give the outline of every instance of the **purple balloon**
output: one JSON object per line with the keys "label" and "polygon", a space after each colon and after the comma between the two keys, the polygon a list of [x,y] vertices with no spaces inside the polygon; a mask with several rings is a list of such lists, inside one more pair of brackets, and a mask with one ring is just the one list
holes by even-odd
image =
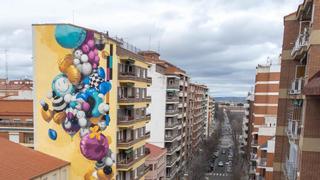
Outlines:
{"label": "purple balloon", "polygon": [[94,61],[97,65],[98,64],[100,60],[99,56],[95,56]]}
{"label": "purple balloon", "polygon": [[92,65],[93,69],[96,69],[98,66],[99,65],[95,63],[93,64]]}
{"label": "purple balloon", "polygon": [[84,111],[88,111],[90,108],[90,104],[86,102],[83,102],[82,104],[82,108]]}
{"label": "purple balloon", "polygon": [[88,53],[90,49],[88,45],[87,44],[83,44],[81,48],[84,53]]}
{"label": "purple balloon", "polygon": [[96,46],[95,45],[94,40],[90,39],[90,41],[89,39],[87,43],[91,50],[92,49]]}
{"label": "purple balloon", "polygon": [[63,129],[71,136],[74,136],[80,129],[80,125],[79,127],[78,120],[74,118],[72,119],[66,119],[62,124]]}
{"label": "purple balloon", "polygon": [[84,42],[88,42],[88,41],[93,39],[94,37],[94,32],[92,31],[87,31],[86,36],[86,38]]}
{"label": "purple balloon", "polygon": [[94,53],[97,57],[98,53],[98,49],[95,48],[94,51]]}
{"label": "purple balloon", "polygon": [[93,51],[90,51],[88,54],[89,60],[94,60],[95,59],[95,55]]}
{"label": "purple balloon", "polygon": [[100,134],[100,140],[99,140],[95,137],[91,139],[90,137],[90,133],[88,133],[81,139],[80,146],[81,153],[88,159],[90,160],[99,161],[103,159],[107,154],[109,149],[109,146],[107,138],[102,134]]}

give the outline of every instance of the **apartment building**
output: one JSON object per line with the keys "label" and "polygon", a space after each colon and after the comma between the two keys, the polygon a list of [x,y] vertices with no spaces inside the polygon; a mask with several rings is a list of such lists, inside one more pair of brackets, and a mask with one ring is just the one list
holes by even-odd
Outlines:
{"label": "apartment building", "polygon": [[212,97],[208,96],[207,101],[207,117],[205,123],[205,130],[204,135],[206,138],[212,134],[213,130],[214,117],[215,109],[214,99]]}
{"label": "apartment building", "polygon": [[[151,114],[158,114],[152,120],[151,124],[156,123],[150,126],[150,131],[159,133],[158,135],[152,136],[149,142],[158,145],[167,149],[166,170],[166,179],[173,179],[177,177],[182,177],[186,162],[187,138],[187,94],[189,78],[183,70],[164,60],[161,60],[159,54],[153,51],[144,51],[139,53],[144,56],[147,61],[152,64],[155,64],[159,72],[164,70],[165,80],[166,85],[164,86],[162,83],[163,77],[152,76],[152,79],[162,79],[158,84],[162,87],[166,87],[164,91],[165,95],[165,114],[163,118],[161,112],[163,99],[158,99],[163,96],[162,93],[153,90],[151,85],[150,91],[152,98],[157,99],[156,103],[152,104],[150,110]],[[160,135],[164,132],[164,136]]]}
{"label": "apartment building", "polygon": [[275,132],[277,121],[278,96],[279,90],[280,66],[276,64],[272,65],[268,64],[266,65],[258,65],[256,69],[255,86],[254,96],[253,111],[253,116],[252,125],[253,127],[251,135],[252,135],[251,148],[251,168],[255,174],[253,175],[255,179],[264,179],[268,180],[272,179],[273,171],[274,148],[275,138]]}
{"label": "apartment building", "polygon": [[33,82],[27,79],[19,80],[12,80],[0,79],[0,137],[3,137],[17,143],[20,143],[28,147],[33,147],[33,115],[32,86]]}
{"label": "apartment building", "polygon": [[207,119],[207,108],[208,90],[207,86],[199,84],[191,83],[189,85],[188,97],[189,109],[188,115],[189,119],[189,127],[188,125],[189,130],[188,151],[189,155],[188,156],[190,159],[194,155],[198,153],[200,143],[205,137],[205,130]]}
{"label": "apartment building", "polygon": [[152,79],[148,77],[148,63],[145,62],[144,57],[128,50],[120,46],[117,46],[117,55],[119,56],[118,71],[118,115],[117,138],[117,180],[143,179],[148,172],[148,168],[145,164],[146,159],[150,151],[145,147],[146,141],[150,136],[150,131],[146,131],[146,124],[150,121],[151,117],[147,112],[147,108],[151,102],[151,98],[147,92],[147,88],[151,85]]}
{"label": "apartment building", "polygon": [[291,180],[302,179],[319,179],[319,172],[320,164],[319,160],[320,154],[319,144],[320,140],[319,122],[320,112],[319,84],[320,64],[319,58],[320,50],[319,32],[320,22],[319,16],[320,10],[320,2],[315,0],[304,0],[298,7],[296,11],[284,17],[284,27],[282,51],[281,62],[280,88],[278,112],[278,119],[276,133],[276,145],[274,163],[274,179],[287,179]]}
{"label": "apartment building", "polygon": [[146,161],[146,166],[150,167],[149,168],[149,171],[145,178],[145,180],[164,180],[166,176],[166,152],[167,152],[166,148],[161,148],[155,145],[147,143],[146,146],[146,147],[150,149],[150,154]]}

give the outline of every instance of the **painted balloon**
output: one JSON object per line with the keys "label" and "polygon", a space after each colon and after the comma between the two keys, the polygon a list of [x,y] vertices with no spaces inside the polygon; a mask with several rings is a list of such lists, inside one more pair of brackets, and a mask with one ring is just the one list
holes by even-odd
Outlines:
{"label": "painted balloon", "polygon": [[86,32],[84,29],[69,25],[62,24],[64,25],[57,25],[55,29],[55,38],[59,45],[63,46],[62,47],[70,49],[71,48],[76,48],[80,46],[84,41],[86,38]]}
{"label": "painted balloon", "polygon": [[62,124],[63,128],[70,136],[74,136],[80,129],[80,127],[77,120],[74,118],[72,119],[66,119]]}
{"label": "painted balloon", "polygon": [[90,138],[90,134],[87,134],[83,137],[82,138],[80,144],[80,149],[82,154],[88,159],[98,161],[102,160],[107,154],[108,152],[109,146],[107,138],[102,134],[100,134],[100,140],[94,137],[95,138]]}
{"label": "painted balloon", "polygon": [[55,130],[51,129],[48,130],[48,135],[50,139],[55,140],[57,139],[57,132]]}

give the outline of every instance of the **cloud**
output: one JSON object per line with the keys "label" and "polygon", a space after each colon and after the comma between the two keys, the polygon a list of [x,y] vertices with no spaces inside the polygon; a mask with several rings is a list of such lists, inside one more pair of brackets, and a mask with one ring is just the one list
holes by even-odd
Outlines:
{"label": "cloud", "polygon": [[0,76],[4,76],[4,58],[3,49],[8,49],[9,71],[10,78],[19,78],[26,75],[31,76],[32,72],[32,64],[31,23],[54,23],[63,22],[74,23],[82,26],[96,29],[100,31],[108,31],[111,36],[119,36],[141,49],[150,49],[160,51],[161,57],[185,69],[193,81],[206,84],[210,87],[210,93],[215,96],[245,96],[253,84],[255,75],[255,66],[260,63],[265,63],[268,57],[276,61],[281,49],[283,21],[283,16],[296,10],[298,5],[302,0],[295,1],[289,0],[204,0],[179,0],[175,1],[165,0],[140,0],[136,1],[122,0],[117,1],[105,0],[88,1],[84,0],[75,0],[65,1],[61,0],[51,1],[32,0],[28,1],[11,0],[2,2],[0,9]]}

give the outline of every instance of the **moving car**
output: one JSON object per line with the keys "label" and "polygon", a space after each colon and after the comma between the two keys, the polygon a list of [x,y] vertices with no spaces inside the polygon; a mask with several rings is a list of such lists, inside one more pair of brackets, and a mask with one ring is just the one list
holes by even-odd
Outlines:
{"label": "moving car", "polygon": [[223,167],[224,165],[222,161],[221,160],[218,164],[219,167]]}

